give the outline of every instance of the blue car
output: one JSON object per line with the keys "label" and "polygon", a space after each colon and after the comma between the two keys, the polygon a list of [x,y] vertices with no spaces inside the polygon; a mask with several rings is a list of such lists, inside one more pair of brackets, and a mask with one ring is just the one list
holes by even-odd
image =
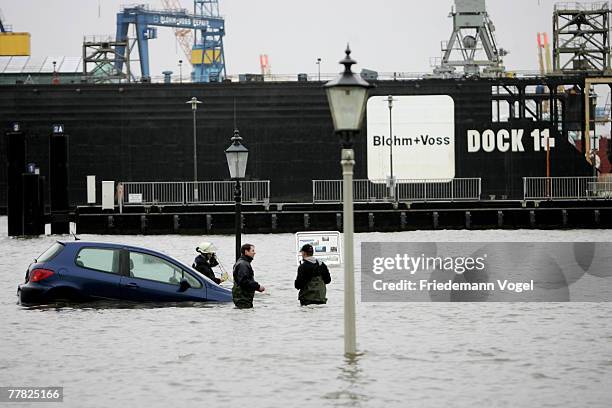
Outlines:
{"label": "blue car", "polygon": [[117,299],[133,301],[173,302],[186,301],[209,301],[228,302],[232,300],[231,290],[221,287],[190,267],[166,255],[143,248],[107,243],[73,241],[75,242],[56,242],[34,261],[28,268],[25,283],[18,286],[18,296],[22,304],[36,304],[52,302],[58,300],[70,300]]}

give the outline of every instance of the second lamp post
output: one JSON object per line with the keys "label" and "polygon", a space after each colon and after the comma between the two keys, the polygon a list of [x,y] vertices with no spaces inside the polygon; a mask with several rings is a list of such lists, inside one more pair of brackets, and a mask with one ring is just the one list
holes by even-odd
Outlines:
{"label": "second lamp post", "polygon": [[194,188],[194,200],[196,203],[199,199],[198,195],[198,187],[197,164],[197,124],[196,119],[197,105],[203,103],[196,98],[197,97],[193,97],[185,103],[191,104],[193,115],[193,156]]}
{"label": "second lamp post", "polygon": [[235,128],[233,137],[231,139],[232,143],[225,151],[228,166],[231,179],[235,180],[235,188],[234,192],[235,204],[235,232],[236,236],[235,243],[236,250],[235,251],[236,258],[237,260],[240,256],[242,221],[241,210],[241,189],[240,180],[245,178],[246,169],[248,157],[248,149],[241,144],[242,139],[239,134],[239,130]]}
{"label": "second lamp post", "polygon": [[390,198],[394,200],[395,198],[395,179],[393,169],[393,147],[394,143],[392,123],[392,113],[393,103],[394,99],[392,95],[388,95],[387,99],[389,111],[389,127],[390,145],[389,143],[390,150],[390,154],[389,161],[390,171],[387,183],[388,185]]}
{"label": "second lamp post", "polygon": [[351,51],[347,45],[345,58],[339,63],[345,66],[344,72],[338,77],[325,85],[335,130],[340,138],[342,148],[341,153],[341,163],[343,171],[343,209],[344,253],[344,324],[345,354],[354,355],[356,351],[355,304],[353,237],[354,224],[353,215],[353,169],[355,162],[354,158],[353,141],[355,135],[359,133],[364,114],[368,91],[371,85],[351,71],[351,66],[356,63],[350,56]]}

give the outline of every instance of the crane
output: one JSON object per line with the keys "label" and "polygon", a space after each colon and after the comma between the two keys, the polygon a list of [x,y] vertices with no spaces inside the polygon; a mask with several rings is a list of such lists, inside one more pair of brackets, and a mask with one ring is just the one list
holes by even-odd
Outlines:
{"label": "crane", "polygon": [[433,70],[435,74],[452,75],[457,68],[463,68],[463,75],[480,75],[483,67],[482,74],[497,76],[504,72],[503,57],[509,52],[498,47],[494,35],[495,28],[486,9],[486,0],[454,0],[455,6],[452,10],[450,15],[453,19],[453,31],[449,41],[443,44],[443,55],[441,64]]}
{"label": "crane", "polygon": [[[127,42],[129,26],[133,23],[136,27],[136,43],[138,47],[140,66],[143,81],[150,80],[148,41],[157,37],[157,27],[168,27],[183,30],[194,30],[194,39],[190,60],[194,68],[193,76],[195,82],[210,82],[222,80],[226,75],[223,45],[223,37],[225,33],[225,21],[218,13],[218,0],[194,0],[195,14],[190,14],[185,9],[157,11],[149,9],[142,5],[125,7],[117,16],[116,42]],[[126,46],[116,46],[116,53],[122,57],[115,60],[115,68],[118,72],[122,72],[125,59]]]}
{"label": "crane", "polygon": [[[223,38],[225,34],[224,24],[219,26],[212,26],[205,30],[194,30],[194,43],[191,56],[191,61],[194,68],[194,80],[197,82],[208,82],[219,81],[226,76]],[[219,12],[219,0],[194,0],[194,11],[195,15],[212,21],[219,20],[224,21]]]}

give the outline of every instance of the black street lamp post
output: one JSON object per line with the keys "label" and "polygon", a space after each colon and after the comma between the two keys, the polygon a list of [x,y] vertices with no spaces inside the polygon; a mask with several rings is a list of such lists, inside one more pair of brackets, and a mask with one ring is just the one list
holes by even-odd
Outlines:
{"label": "black street lamp post", "polygon": [[347,45],[345,58],[339,63],[345,66],[345,71],[335,79],[325,85],[335,130],[341,141],[341,163],[343,171],[343,209],[344,253],[344,343],[346,355],[355,355],[356,351],[355,310],[354,263],[353,232],[354,228],[353,209],[353,170],[355,162],[354,158],[353,139],[359,133],[364,114],[368,91],[372,86],[360,77],[352,72],[351,68],[356,62],[350,58],[351,51]]}
{"label": "black street lamp post", "polygon": [[241,187],[240,180],[245,178],[246,168],[248,157],[248,149],[241,144],[242,139],[239,134],[239,130],[235,128],[233,137],[231,139],[232,143],[225,151],[227,161],[231,179],[235,180],[234,198],[235,198],[235,255],[237,260],[240,256],[242,222],[241,209]]}

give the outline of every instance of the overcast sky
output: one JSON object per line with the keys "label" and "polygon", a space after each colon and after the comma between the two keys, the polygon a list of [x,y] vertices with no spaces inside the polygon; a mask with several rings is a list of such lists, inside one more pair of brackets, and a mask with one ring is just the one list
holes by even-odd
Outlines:
{"label": "overcast sky", "polygon": [[[268,54],[273,74],[316,73],[316,59],[321,57],[321,72],[334,73],[340,71],[337,62],[342,58],[345,46],[349,41],[359,67],[385,72],[430,72],[430,57],[440,57],[440,42],[449,40],[452,29],[452,19],[448,17],[454,0],[307,0],[220,0],[220,12],[226,19],[225,54],[228,74],[259,73],[259,54]],[[30,32],[32,36],[32,56],[81,56],[83,35],[115,35],[116,13],[130,0],[0,0],[3,22],[12,25],[14,32]],[[487,0],[487,9],[496,27],[495,35],[499,46],[510,51],[504,62],[508,70],[538,70],[536,33],[546,31],[552,40],[552,14],[555,0]],[[178,60],[185,58],[175,39],[172,29],[158,28],[158,38],[149,42],[151,73],[155,76],[166,70],[178,71]],[[137,2],[149,4],[151,8],[162,9],[162,0]],[[193,2],[189,0],[178,0],[185,8],[193,10]]]}

